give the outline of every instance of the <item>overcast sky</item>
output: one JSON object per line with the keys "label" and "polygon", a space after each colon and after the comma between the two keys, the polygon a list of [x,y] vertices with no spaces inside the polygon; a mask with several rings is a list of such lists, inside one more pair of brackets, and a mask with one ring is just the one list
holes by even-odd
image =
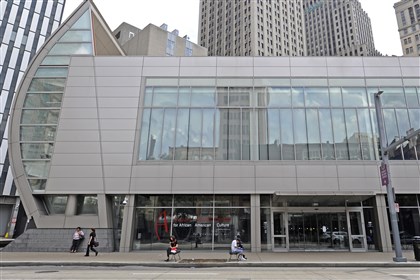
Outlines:
{"label": "overcast sky", "polygon": [[[150,23],[159,26],[163,23],[168,24],[168,30],[178,29],[181,37],[187,34],[192,42],[197,43],[199,8],[199,0],[120,0],[116,1],[106,0],[94,0],[95,4],[106,21],[112,30],[116,29],[124,21],[141,29]],[[395,12],[393,6],[399,0],[359,0],[371,19],[375,45],[376,49],[384,55],[402,55]],[[64,12],[64,20],[75,10],[82,0],[66,0],[66,6]]]}

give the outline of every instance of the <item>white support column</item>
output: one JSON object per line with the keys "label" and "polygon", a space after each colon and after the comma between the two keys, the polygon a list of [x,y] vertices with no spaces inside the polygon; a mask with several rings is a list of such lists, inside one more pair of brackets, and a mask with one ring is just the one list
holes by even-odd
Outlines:
{"label": "white support column", "polygon": [[133,227],[134,223],[135,199],[135,195],[127,195],[128,199],[127,203],[124,205],[123,218],[121,232],[120,248],[120,252],[129,252],[131,251],[132,243],[134,235],[134,231]]}
{"label": "white support column", "polygon": [[65,217],[72,216],[76,215],[77,205],[77,195],[71,194],[72,195],[68,195],[66,208],[65,211]]}
{"label": "white support column", "polygon": [[385,195],[381,194],[375,196],[376,202],[376,207],[378,222],[378,229],[375,230],[377,230],[379,234],[377,235],[380,239],[378,243],[379,249],[380,251],[387,252],[391,252],[393,251],[390,233],[388,218],[388,211],[386,206]]}
{"label": "white support column", "polygon": [[251,223],[251,231],[250,229],[251,237],[251,252],[261,252],[261,235],[260,228],[261,230],[260,211],[260,195],[258,194],[251,194],[250,196],[251,210],[251,217],[250,215]]}

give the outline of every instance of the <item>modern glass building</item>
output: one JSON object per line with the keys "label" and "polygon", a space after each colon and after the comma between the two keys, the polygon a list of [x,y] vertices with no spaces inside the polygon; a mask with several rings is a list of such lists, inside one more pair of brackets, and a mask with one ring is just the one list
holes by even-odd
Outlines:
{"label": "modern glass building", "polygon": [[[249,251],[392,251],[385,189],[381,184],[379,171],[380,155],[373,95],[381,89],[388,145],[408,130],[420,128],[420,64],[417,59],[392,57],[125,57],[99,13],[90,1],[85,1],[43,47],[26,73],[14,102],[9,131],[12,170],[25,207],[37,227],[20,237],[20,244],[30,243],[30,246],[11,244],[4,250],[38,250],[37,243],[45,239],[58,245],[50,250],[64,250],[62,235],[77,226],[95,227],[105,251],[163,250],[170,234],[177,235],[182,250],[227,250],[232,239],[239,234]],[[391,172],[397,200],[400,204],[399,223],[403,242],[420,233],[419,212],[420,187],[419,140],[401,145],[391,155]]]}
{"label": "modern glass building", "polygon": [[[0,235],[11,238],[15,233],[19,234],[24,229],[20,227],[26,225],[26,220],[23,209],[20,205],[20,201],[19,194],[13,181],[13,177],[10,168],[10,162],[8,154],[8,132],[7,130],[11,106],[14,94],[28,64],[35,54],[45,41],[58,26],[61,22],[65,0],[33,1],[10,1],[0,0],[0,7],[0,116],[1,120],[0,127],[0,167],[1,171],[0,180]],[[23,223],[19,225],[19,219],[23,216]]]}

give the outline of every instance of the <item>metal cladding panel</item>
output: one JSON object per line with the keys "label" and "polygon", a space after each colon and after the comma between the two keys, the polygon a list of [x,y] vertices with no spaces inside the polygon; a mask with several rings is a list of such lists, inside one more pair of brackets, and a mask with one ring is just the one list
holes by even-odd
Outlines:
{"label": "metal cladding panel", "polygon": [[61,130],[57,132],[56,138],[56,142],[79,142],[83,141],[88,142],[99,142],[99,136],[100,134],[98,130],[81,130],[77,129],[75,130]]}
{"label": "metal cladding panel", "polygon": [[[55,153],[53,158],[52,161],[52,166],[64,166],[68,165],[71,169],[71,166],[77,166],[81,165],[81,163],[86,166],[100,166],[102,162],[100,154],[93,154],[89,153],[83,154],[61,154]],[[53,177],[52,174],[51,177]]]}
{"label": "metal cladding panel", "polygon": [[291,73],[291,71],[290,67],[265,67],[261,66],[263,67],[255,67],[254,70],[254,77],[290,77]]}
{"label": "metal cladding panel", "polygon": [[[94,108],[97,106],[97,102],[96,98],[92,97],[64,97],[63,101],[62,102],[62,108]],[[83,88],[78,89],[82,91],[83,91]]]}
{"label": "metal cladding panel", "polygon": [[110,57],[102,56],[100,57],[95,57],[94,59],[94,63],[96,67],[141,67],[143,64],[144,57],[128,57],[124,59],[121,59],[121,57]]}
{"label": "metal cladding panel", "polygon": [[116,166],[111,166],[107,165],[103,167],[104,178],[125,178],[130,177],[131,173],[131,165],[129,166],[124,166],[120,165]]}
{"label": "metal cladding panel", "polygon": [[131,87],[140,86],[140,81],[142,80],[138,77],[121,77],[114,75],[116,76],[112,76],[104,77],[96,76],[96,84],[101,86],[108,87]]}
{"label": "metal cladding panel", "polygon": [[326,60],[328,67],[363,67],[363,58],[361,57],[327,57]]}
{"label": "metal cladding panel", "polygon": [[325,67],[327,66],[327,62],[326,57],[291,57],[290,60],[290,66],[293,67],[305,67],[309,66],[314,67]]}
{"label": "metal cladding panel", "polygon": [[193,76],[198,77],[207,77],[216,76],[217,67],[183,67],[181,68],[180,69],[180,76],[189,77]]}
{"label": "metal cladding panel", "polygon": [[280,178],[289,177],[293,178],[296,177],[296,168],[294,164],[283,164],[281,165],[260,165],[256,166],[256,177],[259,178]]}
{"label": "metal cladding panel", "polygon": [[388,67],[384,66],[382,67],[365,67],[365,75],[369,77],[396,77],[401,76],[401,69],[398,67]]}
{"label": "metal cladding panel", "polygon": [[58,133],[61,130],[97,130],[99,129],[98,120],[96,119],[61,119],[59,125]]}
{"label": "metal cladding panel", "polygon": [[140,77],[142,73],[142,67],[136,66],[127,67],[129,66],[122,67],[120,66],[109,66],[107,67],[96,67],[95,69],[95,73],[97,77]]}
{"label": "metal cladding panel", "polygon": [[[103,154],[102,157],[104,166],[110,165],[111,166],[120,166],[118,165],[125,166],[130,166],[130,170],[133,159],[133,155],[131,154]],[[131,174],[131,169],[130,172]]]}
{"label": "metal cladding panel", "polygon": [[365,67],[394,67],[399,66],[400,60],[400,58],[396,57],[364,57],[363,59],[363,63]]}
{"label": "metal cladding panel", "polygon": [[215,177],[214,180],[214,192],[219,193],[255,193],[256,190],[255,181],[249,178],[241,177]]}
{"label": "metal cladding panel", "polygon": [[101,165],[94,165],[92,161],[90,164],[84,162],[80,162],[74,165],[70,165],[68,161],[67,164],[62,166],[56,165],[52,165],[50,171],[50,175],[49,173],[50,178],[66,178],[70,177],[79,178],[102,178],[103,174]]}
{"label": "metal cladding panel", "polygon": [[296,168],[296,176],[302,178],[337,178],[337,167],[334,165],[297,165]]}
{"label": "metal cladding panel", "polygon": [[68,108],[63,108],[61,111],[60,118],[63,119],[96,119],[98,116],[98,112],[96,108],[86,108],[74,107],[70,107]]}
{"label": "metal cladding panel", "polygon": [[194,165],[188,164],[190,165],[175,165],[173,168],[173,174],[174,178],[202,178],[200,177],[209,178],[213,178],[214,174],[214,166],[212,165]]}
{"label": "metal cladding panel", "polygon": [[358,192],[369,192],[373,193],[376,192],[381,191],[381,187],[380,185],[379,178],[370,178],[362,177],[358,176],[360,177],[340,177],[339,180],[339,191],[344,193],[349,192],[353,193]]}
{"label": "metal cladding panel", "polygon": [[84,67],[76,66],[72,66],[70,67],[69,68],[69,76],[93,77],[95,75],[94,68],[92,67]]}
{"label": "metal cladding panel", "polygon": [[173,172],[173,167],[169,165],[136,165],[138,166],[133,166],[132,174],[132,178],[168,178],[172,176]]}
{"label": "metal cladding panel", "polygon": [[170,177],[165,178],[161,177],[150,177],[146,178],[132,178],[130,184],[130,191],[136,193],[166,193],[164,194],[172,193],[172,181]]}
{"label": "metal cladding panel", "polygon": [[205,193],[209,194],[214,192],[214,179],[212,178],[200,178],[196,177],[198,178],[174,178],[172,181],[172,192],[181,194],[183,193],[187,194],[196,193]]}
{"label": "metal cladding panel", "polygon": [[69,98],[74,97],[95,97],[96,95],[96,91],[95,93],[96,88],[94,87],[83,87],[83,90],[81,90],[81,88],[77,86],[67,86],[65,89],[65,94],[64,92],[65,97]]}
{"label": "metal cladding panel", "polygon": [[215,177],[225,178],[229,178],[229,177],[233,178],[238,177],[252,178],[255,177],[255,169],[253,165],[234,165],[236,164],[229,165],[223,164],[225,165],[221,165],[215,166],[214,171]]}
{"label": "metal cladding panel", "polygon": [[204,65],[208,67],[216,67],[217,63],[217,58],[215,57],[181,57],[180,60],[180,66],[181,68],[188,67],[200,67]]}
{"label": "metal cladding panel", "polygon": [[328,76],[331,77],[348,77],[363,76],[364,74],[364,68],[362,67],[329,67],[328,70]]}
{"label": "metal cladding panel", "polygon": [[255,181],[256,181],[256,193],[269,193],[271,194],[275,192],[284,193],[289,193],[298,194],[297,179],[296,177],[286,177],[282,178],[274,177],[257,177]]}
{"label": "metal cladding panel", "polygon": [[290,57],[276,57],[276,59],[274,59],[271,57],[254,57],[254,67],[285,67],[289,68],[290,66]]}
{"label": "metal cladding panel", "polygon": [[[138,108],[138,104],[139,98],[123,97],[117,97],[116,94],[113,96],[115,97],[98,97],[97,101],[99,109],[100,108],[113,108],[117,109],[124,110],[127,108]],[[117,88],[115,89],[115,93],[125,89]],[[137,117],[133,115],[132,115],[132,117]]]}
{"label": "metal cladding panel", "polygon": [[135,134],[135,130],[124,130],[118,129],[120,130],[104,130],[100,131],[100,136],[102,141],[110,142],[113,141],[126,142],[130,142],[134,141]]}
{"label": "metal cladding panel", "polygon": [[327,67],[320,67],[307,66],[303,67],[292,67],[291,70],[291,76],[294,77],[327,77],[328,73],[328,71]]}
{"label": "metal cladding panel", "polygon": [[135,119],[137,118],[138,110],[137,108],[129,108],[123,107],[125,108],[99,108],[99,116],[104,119]]}
{"label": "metal cladding panel", "polygon": [[94,194],[103,193],[104,189],[103,177],[86,177],[86,178],[75,176],[77,177],[68,177],[54,178],[50,178],[47,182],[46,190],[53,193],[58,194]]}
{"label": "metal cladding panel", "polygon": [[312,177],[308,177],[302,178],[298,177],[297,180],[297,188],[299,192],[306,193],[314,192],[317,193],[337,193],[339,190],[338,184],[339,182],[338,178],[330,178]]}

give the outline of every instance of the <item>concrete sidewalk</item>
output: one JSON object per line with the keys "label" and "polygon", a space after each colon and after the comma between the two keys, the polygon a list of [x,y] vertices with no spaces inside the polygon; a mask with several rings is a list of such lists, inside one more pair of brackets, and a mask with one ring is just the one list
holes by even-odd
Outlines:
{"label": "concrete sidewalk", "polygon": [[407,258],[407,262],[393,262],[394,253],[368,252],[359,253],[341,252],[298,252],[276,253],[271,252],[253,253],[246,253],[248,260],[244,261],[229,260],[229,256],[228,252],[218,251],[181,251],[181,260],[165,262],[166,256],[166,252],[158,251],[148,251],[124,253],[112,252],[114,253],[100,253],[97,257],[93,254],[88,257],[84,257],[84,252],[74,253],[60,252],[54,253],[48,252],[0,252],[1,267],[22,266],[112,266],[116,267],[129,266],[172,267],[228,267],[243,266],[266,267],[383,267],[420,267],[420,261],[415,260],[413,251],[404,251],[403,256]]}

